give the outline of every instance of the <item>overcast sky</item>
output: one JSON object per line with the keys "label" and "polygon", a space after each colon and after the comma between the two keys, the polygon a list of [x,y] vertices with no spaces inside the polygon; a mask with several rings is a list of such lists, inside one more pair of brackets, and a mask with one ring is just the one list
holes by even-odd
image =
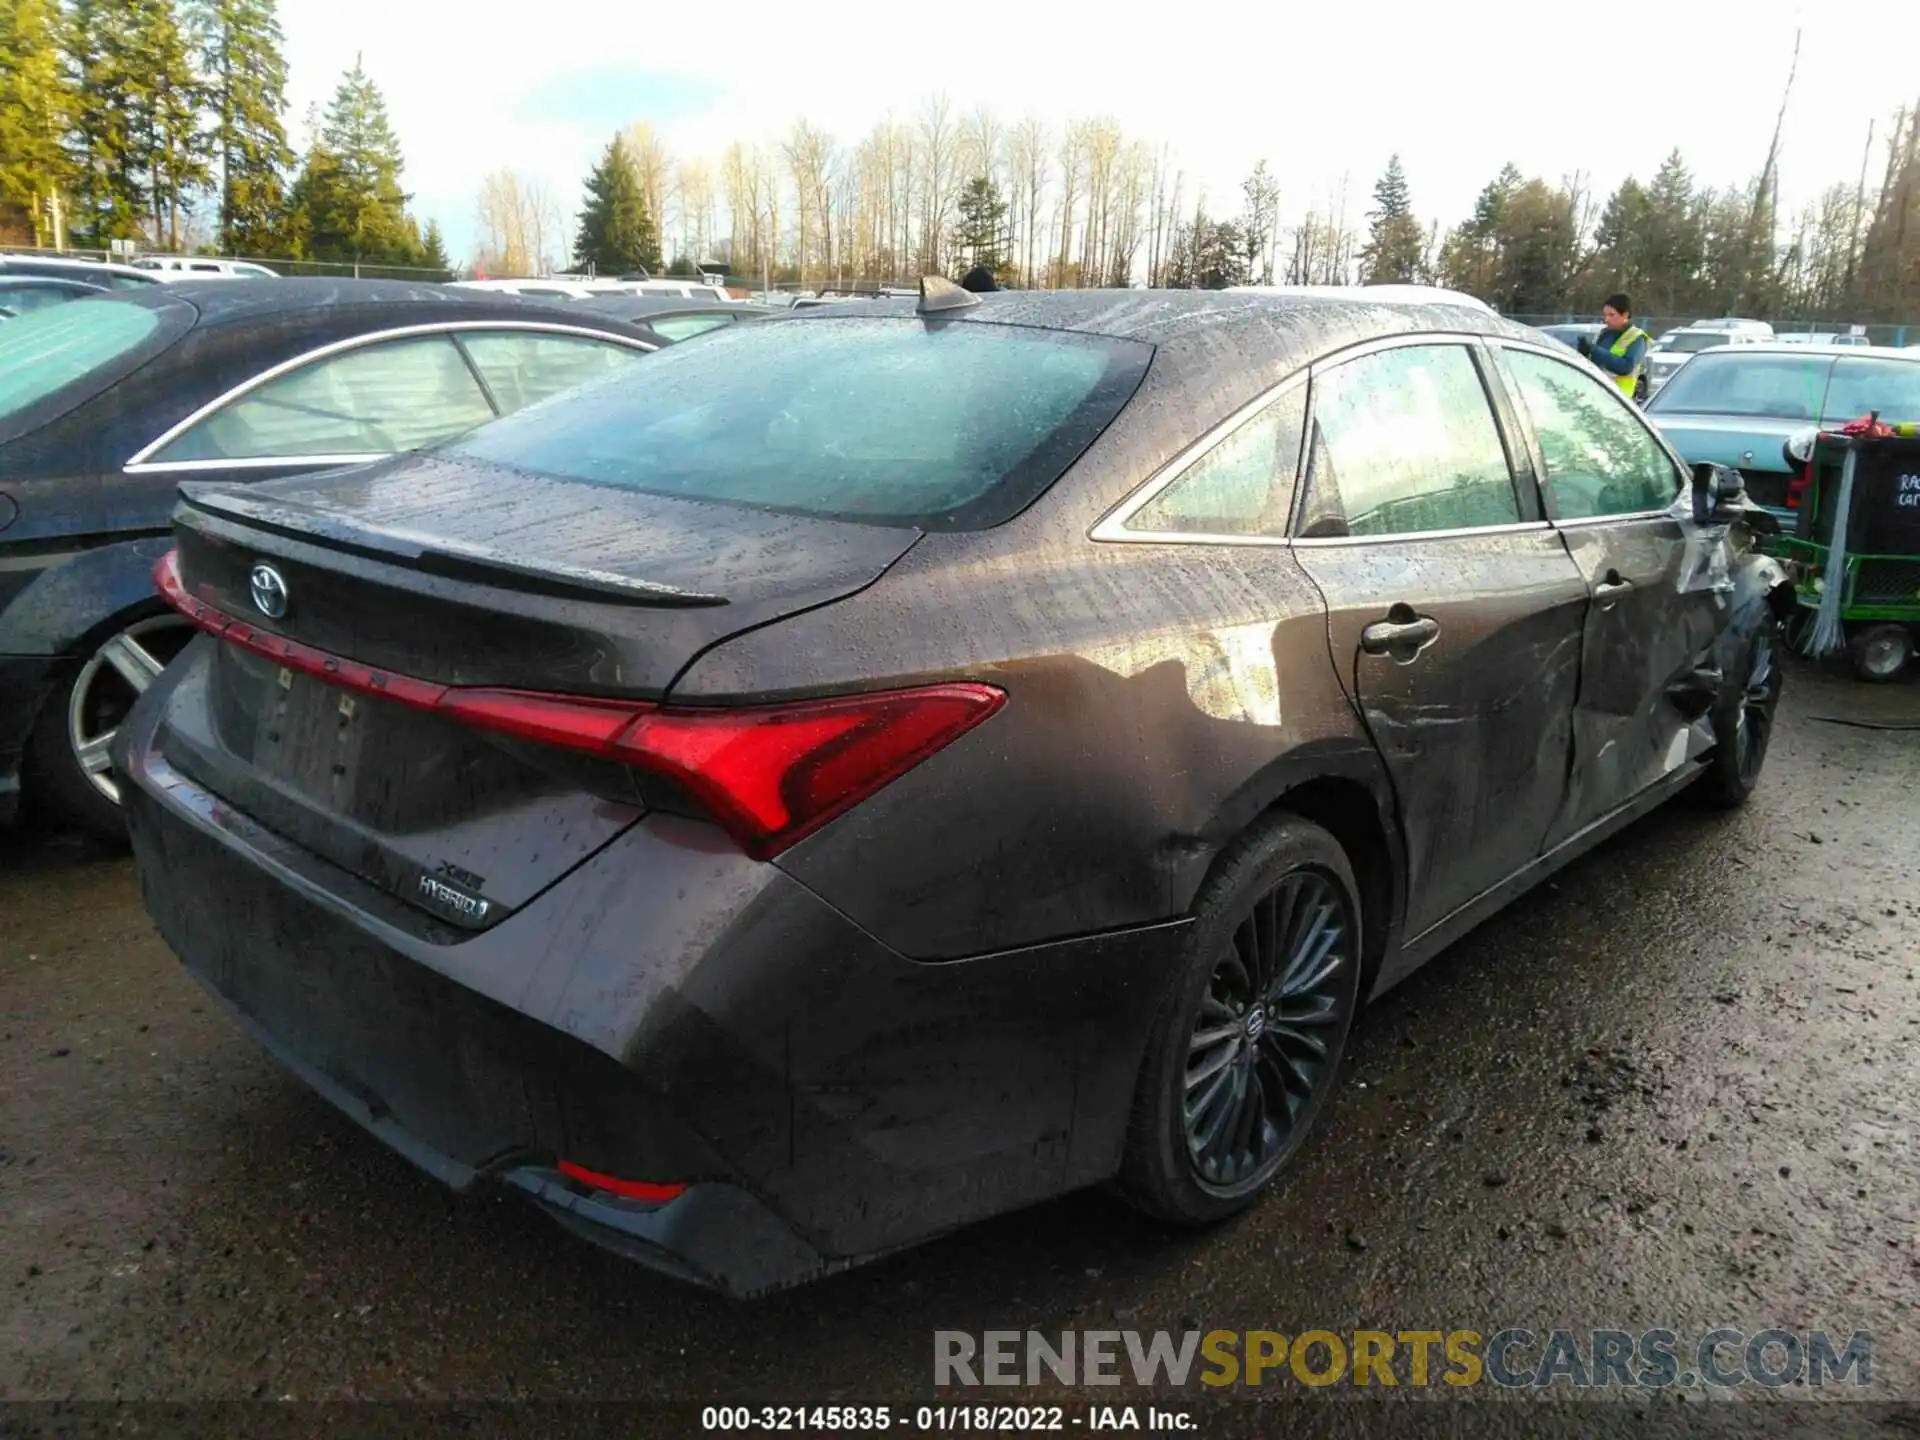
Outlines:
{"label": "overcast sky", "polygon": [[438,218],[457,260],[471,253],[480,177],[502,165],[546,180],[571,217],[583,175],[617,127],[648,118],[676,155],[717,156],[731,138],[773,141],[800,115],[849,142],[887,114],[911,117],[928,94],[943,90],[960,110],[987,104],[1008,121],[1033,111],[1057,128],[1066,117],[1111,114],[1131,136],[1170,144],[1187,175],[1186,198],[1204,188],[1219,214],[1237,210],[1239,180],[1264,155],[1280,182],[1285,217],[1326,206],[1347,175],[1351,220],[1360,225],[1373,182],[1391,152],[1400,152],[1421,218],[1455,223],[1505,160],[1551,179],[1582,169],[1602,196],[1629,173],[1646,178],[1676,144],[1703,181],[1733,184],[1761,166],[1799,22],[1809,16],[1782,149],[1782,203],[1793,209],[1832,182],[1857,178],[1869,121],[1877,122],[1870,183],[1879,174],[1892,111],[1920,99],[1920,2],[1884,0],[1812,8],[1786,0],[1651,0],[1637,5],[1484,0],[1478,4],[1193,4],[1136,9],[1152,22],[1127,24],[1126,9],[1043,1],[982,7],[979,21],[952,3],[925,7],[938,18],[904,19],[911,7],[858,0],[795,9],[746,0],[735,5],[554,10],[446,0],[280,0],[298,144],[308,104],[324,101],[357,52],[387,97],[407,161],[406,184],[420,219]]}

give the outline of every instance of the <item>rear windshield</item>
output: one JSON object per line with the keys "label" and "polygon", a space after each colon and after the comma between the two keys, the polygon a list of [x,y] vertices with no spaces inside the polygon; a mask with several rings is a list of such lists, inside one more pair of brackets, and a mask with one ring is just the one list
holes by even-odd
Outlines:
{"label": "rear windshield", "polygon": [[0,436],[12,432],[14,422],[35,404],[134,351],[152,337],[160,325],[160,314],[153,309],[108,298],[83,299],[21,315],[0,329]]}
{"label": "rear windshield", "polygon": [[1687,353],[1694,353],[1710,348],[1733,343],[1733,336],[1726,332],[1700,331],[1683,331],[1662,342],[1660,348]]}
{"label": "rear windshield", "polygon": [[1844,357],[1835,361],[1822,419],[1829,422],[1846,421],[1877,411],[1887,421],[1920,421],[1920,361],[1855,357]]}
{"label": "rear windshield", "polygon": [[997,524],[1023,509],[1064,471],[1125,405],[1145,371],[1152,348],[1135,342],[986,323],[826,317],[724,327],[689,346],[668,348],[606,382],[573,391],[485,427],[451,446],[454,452],[525,470],[659,494],[729,501],[821,517],[932,529],[971,529]]}
{"label": "rear windshield", "polygon": [[1681,367],[1646,407],[1651,414],[1687,412],[1807,421],[1818,420],[1833,358],[1825,356],[1748,352],[1702,354]]}

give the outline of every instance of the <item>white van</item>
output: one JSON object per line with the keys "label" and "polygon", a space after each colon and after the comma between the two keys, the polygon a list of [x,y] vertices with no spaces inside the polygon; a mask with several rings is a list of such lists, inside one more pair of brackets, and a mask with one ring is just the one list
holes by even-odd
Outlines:
{"label": "white van", "polygon": [[159,279],[166,282],[228,278],[237,279],[281,279],[278,273],[265,266],[243,261],[206,257],[165,255],[152,255],[137,258],[131,262],[135,268],[156,272]]}

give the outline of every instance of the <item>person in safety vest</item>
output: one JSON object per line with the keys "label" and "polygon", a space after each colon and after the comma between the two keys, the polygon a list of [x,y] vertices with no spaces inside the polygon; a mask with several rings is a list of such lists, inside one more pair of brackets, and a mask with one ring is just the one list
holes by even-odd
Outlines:
{"label": "person in safety vest", "polygon": [[1607,298],[1600,314],[1605,329],[1594,340],[1579,340],[1578,351],[1610,376],[1629,399],[1644,399],[1646,358],[1651,345],[1650,337],[1632,322],[1630,296],[1617,292]]}

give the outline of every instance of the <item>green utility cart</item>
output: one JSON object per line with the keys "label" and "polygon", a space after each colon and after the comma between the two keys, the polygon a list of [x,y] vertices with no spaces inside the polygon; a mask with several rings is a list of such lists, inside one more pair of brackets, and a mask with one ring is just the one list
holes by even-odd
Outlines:
{"label": "green utility cart", "polygon": [[1866,681],[1889,682],[1906,673],[1920,636],[1920,438],[1913,423],[1902,423],[1889,435],[1821,434],[1813,446],[1807,484],[1799,494],[1797,533],[1775,537],[1767,547],[1786,563],[1796,586],[1800,610],[1793,623],[1792,640],[1807,654],[1822,654],[1847,648],[1856,675]]}

